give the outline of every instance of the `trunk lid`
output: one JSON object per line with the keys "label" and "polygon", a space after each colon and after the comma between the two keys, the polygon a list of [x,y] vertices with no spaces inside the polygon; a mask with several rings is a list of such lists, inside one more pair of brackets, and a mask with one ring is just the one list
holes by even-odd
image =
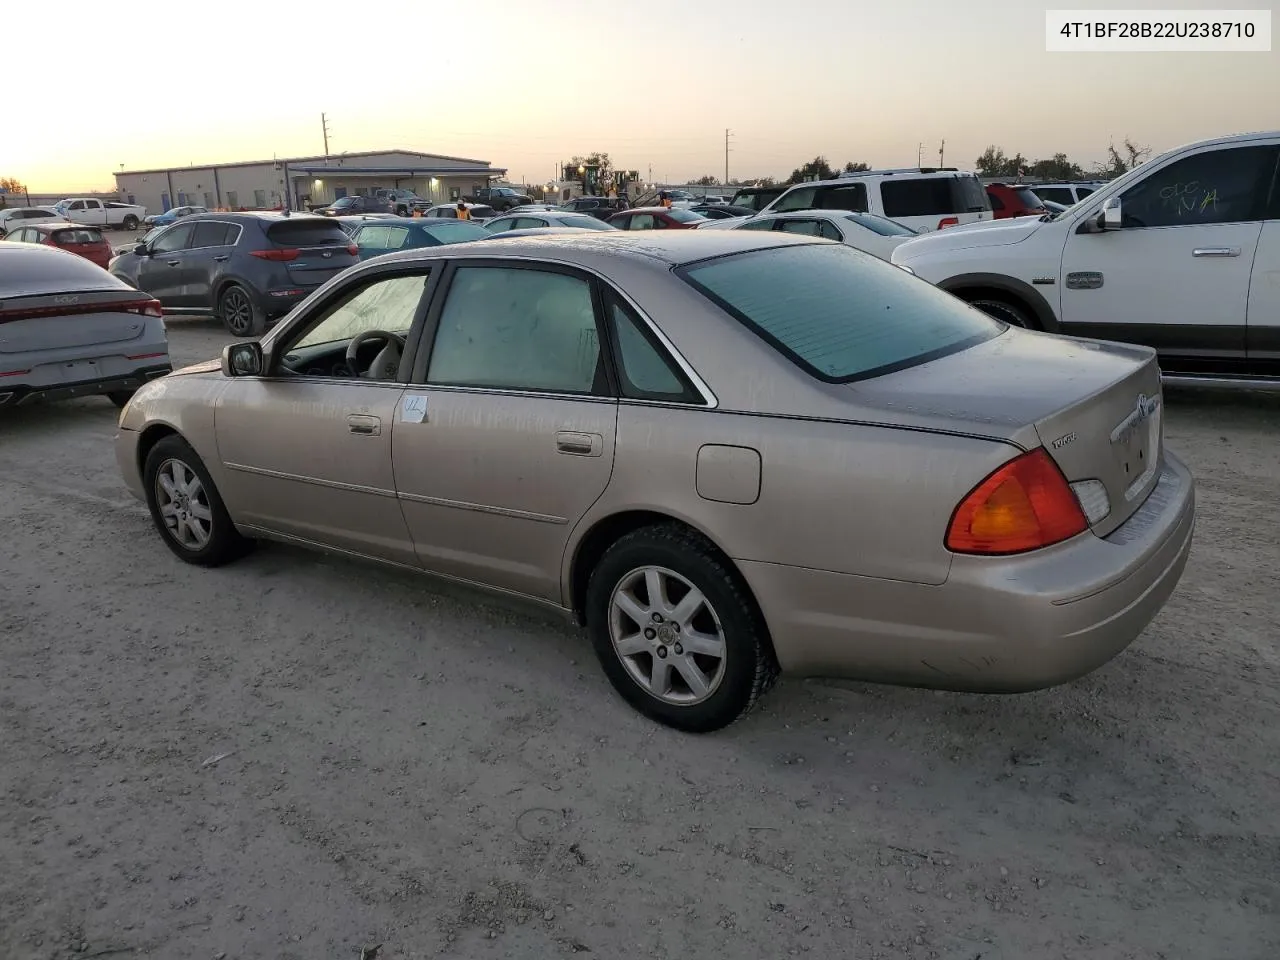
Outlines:
{"label": "trunk lid", "polygon": [[0,354],[12,354],[124,342],[138,337],[145,331],[146,317],[139,311],[153,300],[145,294],[117,291],[103,291],[72,294],[51,294],[11,298],[0,301]]}
{"label": "trunk lid", "polygon": [[946,429],[1014,441],[1028,448],[1041,444],[1083,498],[1082,482],[1098,481],[1106,490],[1110,511],[1091,524],[1095,533],[1104,537],[1123,523],[1142,504],[1157,480],[1163,452],[1162,391],[1156,352],[1145,347],[1061,337],[1010,328],[998,337],[949,356],[877,378],[850,385],[861,405],[875,411],[877,421]]}
{"label": "trunk lid", "polygon": [[300,287],[316,287],[358,262],[358,255],[350,253],[351,240],[339,224],[327,219],[298,217],[275,222],[267,230],[268,238],[277,249],[298,250],[297,256],[285,262],[290,281]]}

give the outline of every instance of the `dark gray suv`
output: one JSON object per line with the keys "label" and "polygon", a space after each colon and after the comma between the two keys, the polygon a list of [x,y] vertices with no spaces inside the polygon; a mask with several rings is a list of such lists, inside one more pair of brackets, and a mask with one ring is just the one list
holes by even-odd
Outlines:
{"label": "dark gray suv", "polygon": [[216,315],[233,335],[245,337],[262,335],[270,319],[283,315],[318,286],[359,261],[359,251],[340,225],[331,219],[307,214],[259,213],[209,214],[187,217],[115,257],[109,264],[110,273],[159,300],[168,314]]}

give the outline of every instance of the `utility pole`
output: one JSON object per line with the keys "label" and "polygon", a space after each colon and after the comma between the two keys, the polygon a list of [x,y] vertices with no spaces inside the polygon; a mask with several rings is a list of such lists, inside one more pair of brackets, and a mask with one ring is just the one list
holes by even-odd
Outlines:
{"label": "utility pole", "polygon": [[729,167],[730,139],[732,135],[730,130],[726,127],[725,134],[725,162],[724,185],[727,186],[729,182]]}
{"label": "utility pole", "polygon": [[945,166],[944,160],[945,142],[945,138],[941,142],[939,153],[939,166],[941,167]]}
{"label": "utility pole", "polygon": [[922,167],[922,159],[923,143],[919,141],[918,145],[917,164],[917,168]]}
{"label": "utility pole", "polygon": [[329,132],[327,122],[327,115],[322,112],[322,125],[324,148],[324,154],[326,158],[329,156]]}

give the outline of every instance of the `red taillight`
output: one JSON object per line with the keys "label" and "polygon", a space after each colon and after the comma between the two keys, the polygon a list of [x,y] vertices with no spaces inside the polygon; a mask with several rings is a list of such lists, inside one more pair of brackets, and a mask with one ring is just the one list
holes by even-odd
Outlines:
{"label": "red taillight", "polygon": [[957,217],[948,217],[940,220],[937,229],[941,230],[948,227],[959,225],[959,221]]}
{"label": "red taillight", "polygon": [[359,248],[357,244],[351,243],[346,248],[349,254],[353,256],[359,256]]}
{"label": "red taillight", "polygon": [[302,250],[295,248],[278,248],[280,249],[257,250],[251,251],[251,255],[261,259],[276,262],[286,262],[296,260],[300,255]]}
{"label": "red taillight", "polygon": [[0,311],[0,322],[79,315],[91,313],[127,313],[142,316],[163,317],[163,309],[159,300],[102,301],[89,303],[34,308],[10,312]]}
{"label": "red taillight", "polygon": [[981,483],[959,505],[952,516],[945,542],[947,549],[959,553],[994,555],[1019,553],[1049,546],[1085,532],[1088,523],[1077,499],[1063,474],[1043,447],[1005,463]]}
{"label": "red taillight", "polygon": [[25,369],[21,370],[5,371],[0,371],[0,377],[5,377],[22,375],[30,373],[30,369]]}

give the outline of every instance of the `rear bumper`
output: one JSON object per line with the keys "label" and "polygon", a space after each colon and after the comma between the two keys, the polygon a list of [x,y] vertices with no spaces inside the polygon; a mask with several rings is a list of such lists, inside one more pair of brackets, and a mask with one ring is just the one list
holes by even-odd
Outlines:
{"label": "rear bumper", "polygon": [[948,580],[938,587],[751,562],[739,562],[769,623],[780,664],[786,672],[812,676],[837,676],[942,689],[991,693],[1028,691],[1063,683],[1089,673],[1121,652],[1153,619],[1173,591],[1183,572],[1192,542],[1195,516],[1194,480],[1184,464],[1168,453],[1158,484],[1138,512],[1106,539],[1088,534],[1034,554],[1003,558],[955,557]]}
{"label": "rear bumper", "polygon": [[166,360],[161,364],[154,364],[121,374],[103,376],[98,378],[39,383],[9,384],[0,381],[0,407],[15,407],[38,401],[53,401],[107,394],[120,391],[134,391],[149,381],[172,372],[172,365]]}

